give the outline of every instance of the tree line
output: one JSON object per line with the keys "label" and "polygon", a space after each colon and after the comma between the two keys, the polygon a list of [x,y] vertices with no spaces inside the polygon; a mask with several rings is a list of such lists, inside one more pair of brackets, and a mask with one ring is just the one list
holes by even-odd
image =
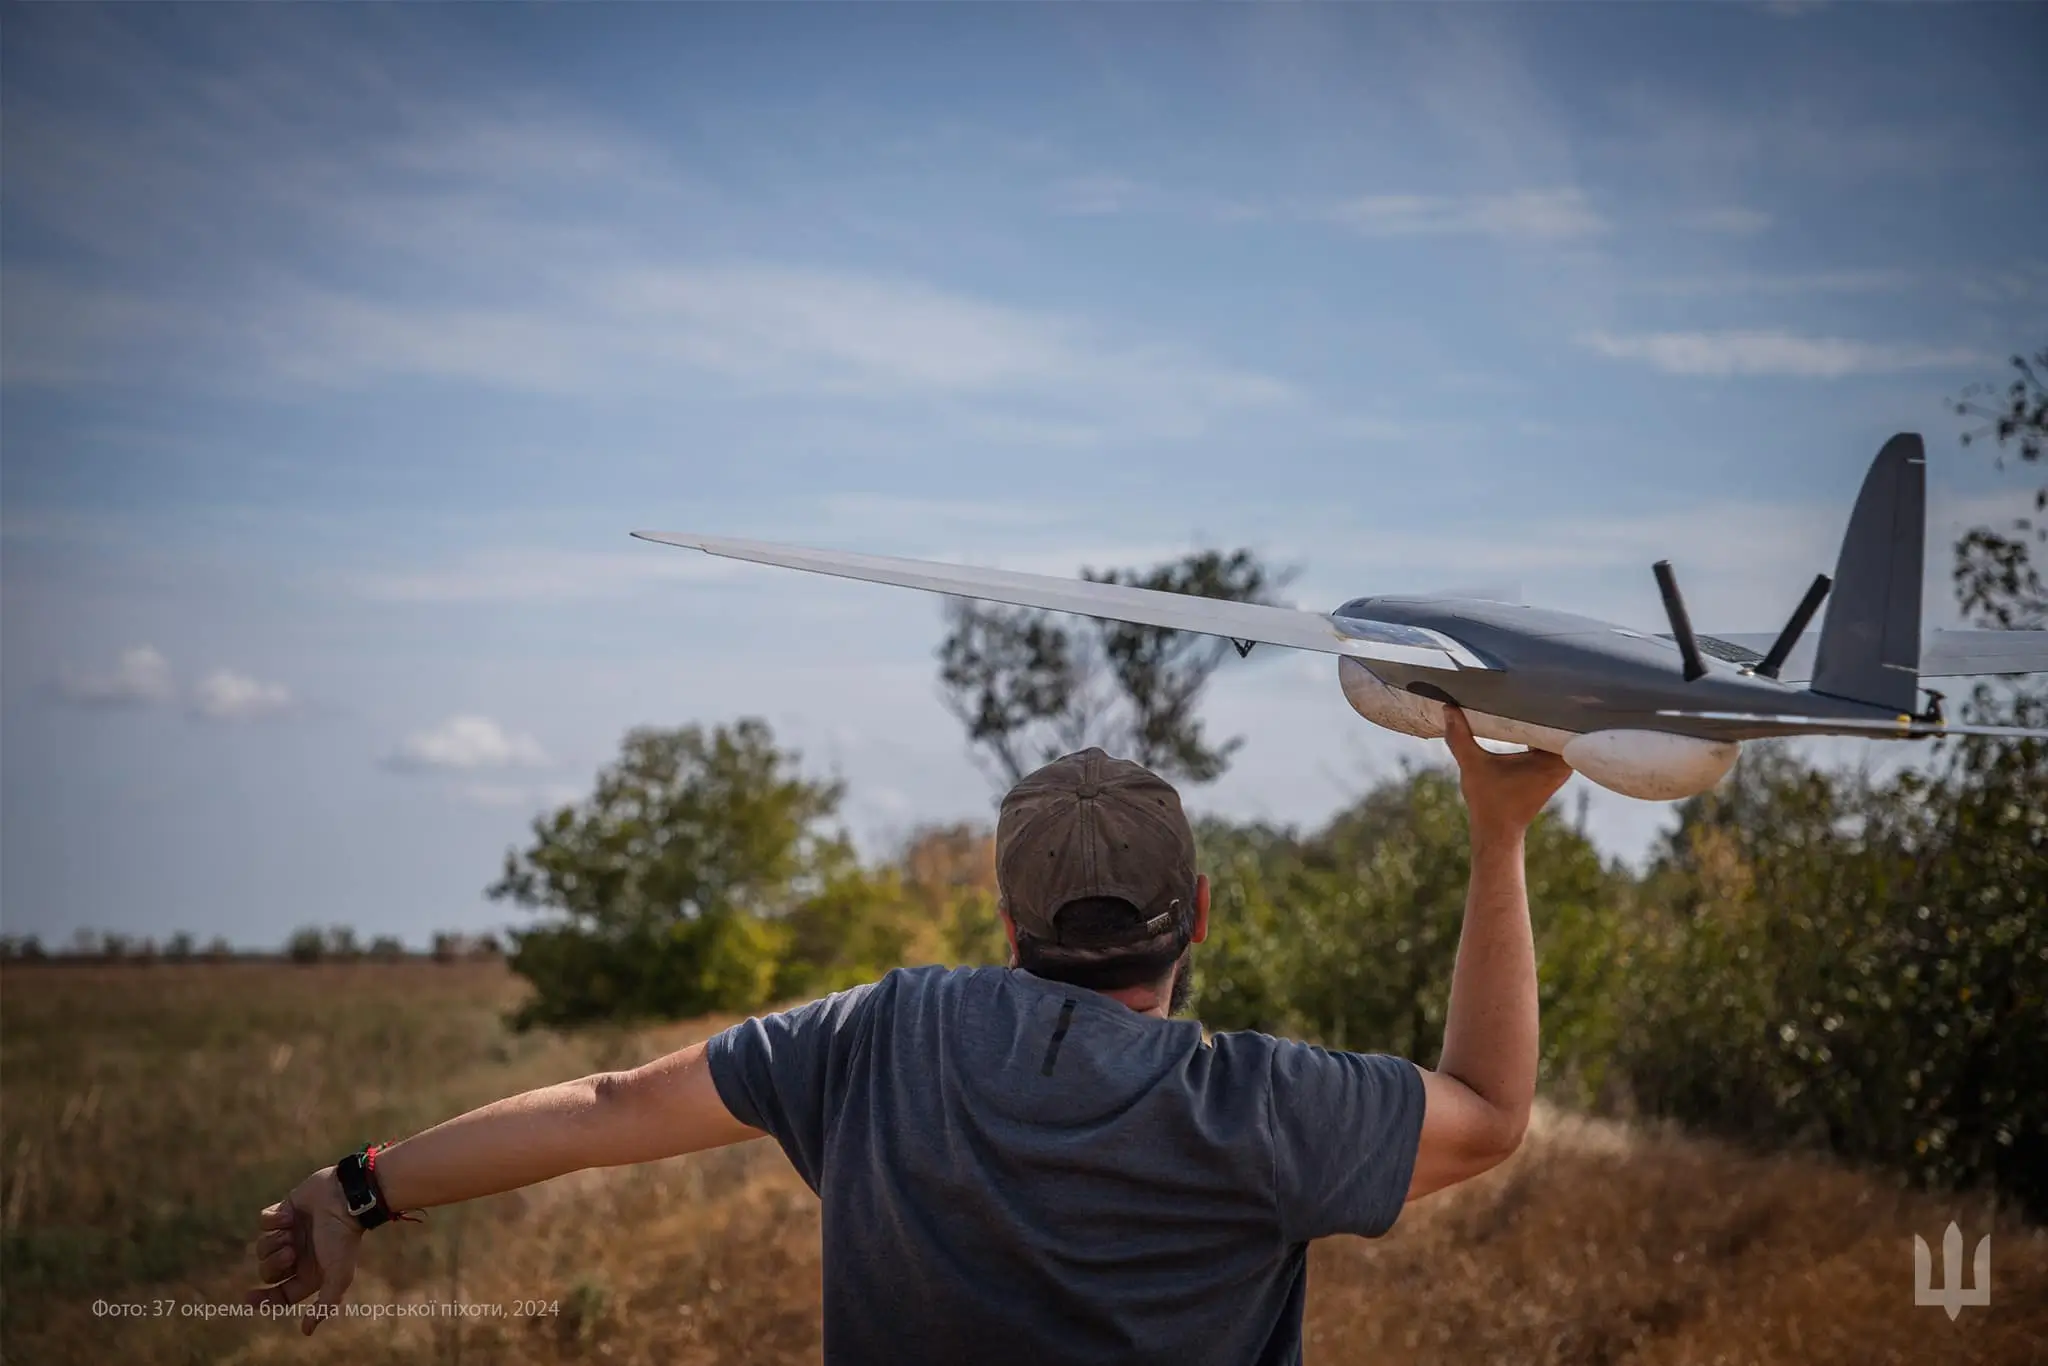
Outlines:
{"label": "tree line", "polygon": [[21,964],[50,963],[112,963],[135,964],[285,959],[298,963],[366,960],[391,962],[421,955],[443,963],[501,956],[504,948],[496,933],[435,932],[424,955],[417,954],[396,936],[382,935],[363,940],[351,926],[304,926],[294,930],[281,950],[238,948],[224,936],[215,936],[201,944],[197,935],[181,930],[163,938],[89,929],[78,930],[64,947],[52,950],[35,934],[0,936],[0,961]]}

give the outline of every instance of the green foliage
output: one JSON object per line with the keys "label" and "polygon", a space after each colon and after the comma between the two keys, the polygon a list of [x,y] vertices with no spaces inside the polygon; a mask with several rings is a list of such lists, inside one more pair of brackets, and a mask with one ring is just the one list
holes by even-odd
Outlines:
{"label": "green foliage", "polygon": [[[1336,1046],[1398,1053],[1428,1063],[1438,1051],[1462,917],[1469,864],[1465,809],[1450,773],[1422,768],[1382,783],[1312,836],[1299,840],[1271,827],[1206,823],[1198,835],[1213,885],[1212,937],[1196,955],[1196,998],[1205,1022],[1215,1028],[1252,1028],[1306,1035]],[[1529,833],[1528,865],[1545,1021],[1543,1066],[1556,1088],[1583,1098],[1598,1088],[1612,1031],[1612,984],[1623,965],[1608,957],[1625,879],[1605,867],[1584,836],[1553,814],[1546,814]]]}
{"label": "green foliage", "polygon": [[487,894],[525,907],[557,911],[578,925],[609,932],[656,929],[681,921],[783,909],[796,886],[815,873],[822,843],[817,824],[836,812],[843,790],[837,782],[811,782],[795,772],[797,755],[777,750],[765,722],[747,718],[728,728],[633,729],[624,738],[619,758],[600,774],[592,797],[534,820],[530,848],[507,854],[503,875]]}
{"label": "green foliage", "polygon": [[772,998],[793,929],[781,917],[824,886],[828,874],[848,859],[842,844],[819,831],[842,797],[839,783],[809,781],[797,772],[797,755],[778,750],[765,723],[749,718],[727,728],[634,729],[585,802],[535,818],[529,848],[511,853],[488,895],[559,916],[556,922],[518,933],[511,966],[534,985],[535,995],[519,1016],[520,1025],[565,1025],[593,1019],[672,1016],[757,1008]]}
{"label": "green foliage", "polygon": [[1894,1165],[1935,1186],[1994,1182],[2041,1213],[2048,1203],[2048,1001],[2048,751],[2031,744],[1982,749],[1932,776],[1910,772],[1885,781],[1818,772],[1770,749],[1751,750],[1726,786],[1689,802],[1642,889],[1645,924],[1614,1056],[1641,1108],[1763,1144],[1812,1143],[1852,1158]]}
{"label": "green foliage", "polygon": [[[2033,492],[2033,516],[2014,519],[2004,531],[1987,526],[1970,529],[1957,543],[1953,578],[1963,611],[1989,625],[2012,628],[2048,626],[2048,588],[2031,552],[2048,541],[2048,486],[2040,486]],[[2005,385],[1974,384],[1950,405],[1958,415],[1978,419],[1981,424],[1960,438],[1965,448],[1987,437],[2000,449],[1994,461],[2002,470],[2012,458],[2027,466],[2039,466],[2048,447],[2048,346],[2028,356],[2011,357],[2012,377]]]}

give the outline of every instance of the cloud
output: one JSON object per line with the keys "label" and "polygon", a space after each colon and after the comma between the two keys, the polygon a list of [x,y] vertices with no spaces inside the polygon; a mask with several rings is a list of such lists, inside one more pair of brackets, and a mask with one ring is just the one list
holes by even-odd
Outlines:
{"label": "cloud", "polygon": [[1847,295],[1892,292],[1907,288],[1915,279],[1909,271],[1889,269],[1870,269],[1775,273],[1747,271],[1728,271],[1641,281],[1632,286],[1639,293],[1672,297],[1718,296],[1744,294],[1776,297],[1806,295]]}
{"label": "cloud", "polygon": [[549,760],[538,742],[528,735],[508,732],[497,721],[479,715],[465,714],[450,717],[438,726],[409,735],[386,761],[386,766],[402,771],[456,770],[466,771],[545,766]]}
{"label": "cloud", "polygon": [[[1095,442],[1107,434],[1182,437],[1228,414],[1295,398],[1280,381],[1072,311],[961,293],[928,280],[708,252],[746,210],[697,184],[670,150],[536,96],[495,95],[473,102],[423,93],[346,43],[309,40],[295,58],[320,79],[291,80],[272,61],[233,81],[202,80],[124,32],[128,61],[100,75],[121,85],[118,120],[67,101],[32,101],[9,142],[23,220],[72,250],[6,270],[5,384],[11,388],[165,387],[264,394],[342,392],[421,380],[530,395],[681,398],[802,396],[873,403],[951,401],[955,409],[924,415],[952,427],[1031,420]],[[1069,186],[1078,207],[1094,213],[1124,208],[1144,187],[1118,176],[1094,176]],[[267,230],[228,246],[218,217],[227,205]],[[72,63],[93,64],[102,43],[68,54]]]}
{"label": "cloud", "polygon": [[876,399],[1013,396],[1099,413],[1211,413],[1228,408],[1270,406],[1296,397],[1291,387],[1264,375],[1222,368],[1169,346],[1114,337],[1079,317],[981,300],[908,279],[750,264],[704,268],[655,268],[622,272],[601,286],[600,302],[614,321],[639,334],[633,348],[766,392]]}
{"label": "cloud", "polygon": [[172,300],[128,297],[97,284],[11,272],[6,289],[21,300],[6,357],[8,383],[51,387],[164,382],[349,392],[414,379],[558,396],[672,395],[694,379],[719,398],[803,397],[869,403],[948,401],[961,405],[960,420],[1018,420],[1003,404],[1094,441],[1111,432],[1185,437],[1230,414],[1265,411],[1300,400],[1296,388],[1270,375],[1225,365],[1159,339],[1119,335],[1075,314],[996,303],[915,280],[760,263],[688,263],[583,257],[552,290],[536,278],[531,297],[512,303],[388,296],[368,288],[354,293],[275,279],[232,302],[189,311]]}
{"label": "cloud", "polygon": [[1478,235],[1507,240],[1554,242],[1588,238],[1607,232],[1609,226],[1580,190],[1570,188],[1460,197],[1402,194],[1368,195],[1349,200],[1330,211],[1329,217],[1363,234],[1382,237],[1413,236]]}
{"label": "cloud", "polygon": [[196,715],[213,720],[252,719],[279,714],[290,709],[294,701],[291,691],[282,683],[266,682],[224,669],[213,672],[200,681],[193,690],[192,709]]}
{"label": "cloud", "polygon": [[176,688],[169,663],[163,654],[150,645],[140,645],[124,651],[113,670],[104,674],[66,674],[58,684],[58,692],[65,700],[81,705],[101,707],[136,707],[168,703],[175,698]]}
{"label": "cloud", "polygon": [[1052,192],[1054,213],[1070,216],[1105,216],[1128,212],[1155,199],[1154,193],[1148,186],[1124,176],[1113,174],[1093,174],[1068,178],[1055,185]]}
{"label": "cloud", "polygon": [[1732,236],[1754,236],[1768,229],[1774,220],[1772,215],[1764,211],[1740,205],[1725,205],[1693,211],[1681,216],[1680,222],[1685,226],[1701,231]]}
{"label": "cloud", "polygon": [[1776,330],[1733,330],[1634,334],[1590,333],[1581,340],[1587,347],[1608,358],[1642,362],[1665,374],[1692,376],[1780,376],[1825,378],[1986,365],[1986,354],[1965,348],[1933,348],[1870,343],[1832,337],[1807,337]]}
{"label": "cloud", "polygon": [[1960,289],[1966,297],[1978,303],[2009,304],[2048,301],[2048,260],[2025,260],[2009,268],[1975,270],[1962,277]]}

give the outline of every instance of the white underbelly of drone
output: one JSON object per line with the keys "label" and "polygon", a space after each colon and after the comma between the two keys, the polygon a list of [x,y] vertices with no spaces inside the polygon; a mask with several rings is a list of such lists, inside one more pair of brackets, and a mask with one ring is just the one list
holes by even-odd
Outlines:
{"label": "white underbelly of drone", "polygon": [[[1624,795],[1649,800],[1678,800],[1710,789],[1723,778],[1739,754],[1739,744],[1644,730],[1610,730],[1576,733],[1467,709],[1466,714],[1476,736],[1558,753],[1574,768],[1595,783]],[[1386,728],[1421,738],[1440,738],[1444,732],[1444,711],[1442,703],[1386,685],[1365,666],[1348,657],[1339,657],[1340,682],[1348,703],[1364,718]]]}

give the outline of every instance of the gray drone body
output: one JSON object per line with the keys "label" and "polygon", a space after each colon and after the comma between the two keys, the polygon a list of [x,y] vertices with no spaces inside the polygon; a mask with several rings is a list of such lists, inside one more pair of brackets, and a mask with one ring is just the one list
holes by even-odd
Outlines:
{"label": "gray drone body", "polygon": [[[1745,739],[1836,733],[1888,739],[1967,733],[2048,738],[2048,731],[1945,724],[1937,692],[1920,705],[1922,678],[2048,672],[2048,631],[1923,631],[1920,597],[1925,525],[1924,452],[1919,436],[1903,433],[1889,441],[1870,466],[1831,579],[1820,575],[1777,635],[1696,635],[1668,562],[1655,566],[1671,631],[1659,635],[1568,613],[1475,598],[1379,596],[1354,599],[1329,615],[1080,580],[677,533],[635,532],[635,536],[729,557],[991,601],[1228,637],[1245,653],[1260,642],[1338,655],[1340,684],[1354,711],[1387,728],[1426,738],[1442,736],[1445,704],[1463,707],[1478,736],[1557,752],[1591,780],[1628,795],[1665,801],[1702,792],[1725,776]],[[1825,598],[1830,603],[1816,645],[1807,646],[1806,626]]]}

